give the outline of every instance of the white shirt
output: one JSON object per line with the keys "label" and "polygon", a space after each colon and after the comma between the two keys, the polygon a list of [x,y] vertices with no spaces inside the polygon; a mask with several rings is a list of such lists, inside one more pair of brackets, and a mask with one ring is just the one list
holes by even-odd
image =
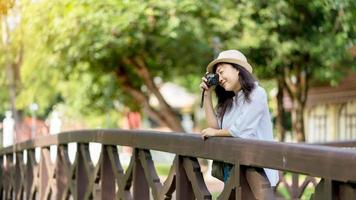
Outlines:
{"label": "white shirt", "polygon": [[[226,129],[230,132],[233,137],[238,137],[242,138],[264,140],[273,141],[273,136],[272,123],[268,107],[267,100],[267,96],[265,90],[256,83],[255,87],[250,94],[250,102],[245,101],[245,97],[242,91],[239,91],[237,95],[233,99],[232,107],[224,115],[222,125],[221,124],[220,118],[218,121],[219,125],[222,129]],[[264,168],[266,174],[272,186],[276,186],[279,180],[278,171],[266,168]]]}

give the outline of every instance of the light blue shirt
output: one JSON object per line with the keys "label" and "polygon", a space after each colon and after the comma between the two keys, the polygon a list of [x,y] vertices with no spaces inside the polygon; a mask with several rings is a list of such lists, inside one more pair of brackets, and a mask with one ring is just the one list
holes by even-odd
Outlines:
{"label": "light blue shirt", "polygon": [[[231,109],[224,114],[223,121],[221,127],[221,119],[218,120],[219,125],[222,129],[226,129],[230,132],[233,137],[237,137],[249,139],[253,139],[273,141],[273,136],[272,123],[268,107],[266,91],[261,87],[260,87],[256,81],[256,86],[253,90],[250,95],[250,102],[245,101],[245,97],[242,91],[239,91],[237,95],[233,97],[233,101]],[[264,168],[266,174],[272,186],[274,186],[278,183],[279,179],[278,171],[266,168]]]}

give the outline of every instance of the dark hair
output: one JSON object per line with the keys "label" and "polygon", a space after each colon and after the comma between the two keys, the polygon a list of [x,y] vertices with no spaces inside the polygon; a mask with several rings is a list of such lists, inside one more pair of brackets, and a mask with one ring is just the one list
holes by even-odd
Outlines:
{"label": "dark hair", "polygon": [[[250,102],[250,95],[252,91],[255,87],[255,83],[256,79],[252,74],[243,67],[237,64],[231,63],[217,63],[213,68],[213,72],[216,73],[217,66],[220,64],[228,64],[232,65],[232,67],[239,71],[239,82],[241,86],[241,89],[244,95],[247,102]],[[235,92],[233,91],[226,91],[222,86],[218,85],[217,85],[215,89],[215,91],[217,98],[217,107],[216,105],[218,115],[221,119],[221,125],[222,123],[222,119],[225,113],[231,109],[233,98],[235,96]]]}

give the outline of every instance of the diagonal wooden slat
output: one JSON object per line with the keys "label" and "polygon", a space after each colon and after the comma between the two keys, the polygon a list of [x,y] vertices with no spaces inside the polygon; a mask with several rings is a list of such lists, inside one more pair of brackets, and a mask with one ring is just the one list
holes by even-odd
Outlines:
{"label": "diagonal wooden slat", "polygon": [[98,164],[94,167],[90,157],[89,146],[88,142],[83,144],[78,144],[78,149],[79,151],[77,152],[78,160],[76,172],[77,176],[76,175],[77,193],[77,199],[88,199],[93,198],[93,187],[99,171],[102,158],[101,155],[98,162]]}
{"label": "diagonal wooden slat", "polygon": [[[111,162],[111,164],[116,180],[122,180],[124,176],[124,171],[122,166],[120,160],[117,148],[116,146],[105,146],[105,148]],[[121,187],[121,185],[118,185],[118,187]]]}
{"label": "diagonal wooden slat", "polygon": [[121,164],[117,148],[116,146],[106,146],[106,149],[110,160],[114,175],[115,175],[115,181],[118,188],[117,192],[116,193],[116,199],[129,199],[127,200],[133,199],[133,197],[130,191],[132,185],[133,173],[134,160],[134,156],[132,156],[127,169],[125,173],[123,168]]}
{"label": "diagonal wooden slat", "polygon": [[152,194],[154,199],[159,199],[161,190],[162,190],[162,182],[161,184],[160,179],[158,176],[150,153],[149,150],[138,150],[139,158],[139,160],[143,168],[146,179],[150,188],[151,188]]}
{"label": "diagonal wooden slat", "polygon": [[0,180],[2,183],[3,187],[2,198],[0,199],[6,199],[7,193],[9,186],[8,182],[7,182],[9,178],[8,179],[9,175],[9,172],[7,160],[8,158],[7,159],[7,154],[3,156],[4,161],[3,159],[2,170],[2,179]]}
{"label": "diagonal wooden slat", "polygon": [[117,195],[119,199],[126,199],[130,200],[133,199],[133,196],[130,191],[132,185],[133,179],[133,175],[135,159],[135,156],[133,155],[130,160],[129,165],[125,172],[124,176],[120,180],[116,180],[120,183],[117,185],[120,185],[118,193],[118,195]]}
{"label": "diagonal wooden slat", "polygon": [[8,184],[7,192],[5,196],[5,199],[12,199],[14,198],[13,193],[15,182],[16,173],[15,172],[15,168],[13,160],[13,153],[6,155],[7,161],[6,163],[7,173],[8,171],[7,181],[4,183]]}
{"label": "diagonal wooden slat", "polygon": [[172,193],[175,191],[176,187],[176,171],[177,161],[178,157],[176,155],[173,161],[173,165],[172,165],[168,174],[168,176],[164,182],[161,192],[159,200],[160,199],[166,199],[164,200],[172,199]]}
{"label": "diagonal wooden slat", "polygon": [[66,200],[69,195],[69,194],[74,192],[75,190],[70,188],[74,188],[73,174],[74,176],[74,170],[76,162],[72,164],[71,163],[68,154],[68,145],[66,144],[64,145],[60,145],[57,149],[56,170],[56,184],[57,188],[56,199],[61,200]]}
{"label": "diagonal wooden slat", "polygon": [[25,172],[24,168],[25,168],[23,157],[23,153],[21,150],[20,152],[16,152],[15,159],[16,157],[15,172],[16,176],[15,179],[14,184],[15,182],[14,189],[15,195],[15,199],[23,199],[24,197],[24,188]]}
{"label": "diagonal wooden slat", "polygon": [[26,194],[26,199],[35,199],[36,194],[38,190],[39,180],[39,165],[36,160],[35,157],[35,149],[31,149],[27,150],[27,155],[26,174],[26,184],[25,188]]}
{"label": "diagonal wooden slat", "polygon": [[212,199],[211,195],[205,183],[197,158],[185,157],[183,160],[183,165],[189,180],[192,186],[193,191],[195,195],[196,199],[200,200],[201,199]]}
{"label": "diagonal wooden slat", "polygon": [[[131,180],[128,187],[126,187],[126,184],[124,171],[122,166],[120,160],[117,148],[116,146],[105,146],[105,149],[108,155],[109,159],[111,163],[111,167],[115,178],[115,182],[118,188],[118,190],[116,193],[116,198],[119,199],[132,199],[131,192],[130,194]],[[130,164],[129,169],[131,169],[132,164],[130,161]],[[127,172],[126,175],[130,175],[131,172]],[[130,180],[133,178],[129,178]]]}
{"label": "diagonal wooden slat", "polygon": [[306,176],[303,182],[299,187],[298,189],[297,196],[299,199],[302,198],[303,195],[306,189],[309,184],[313,184],[314,188],[317,184],[316,179],[315,177]]}
{"label": "diagonal wooden slat", "polygon": [[69,192],[69,169],[71,164],[70,163],[69,158],[67,152],[67,145],[59,145],[57,149],[57,154],[56,161],[55,166],[56,164],[56,176],[57,188],[56,199],[61,200],[65,199]]}
{"label": "diagonal wooden slat", "polygon": [[54,174],[54,166],[51,162],[50,153],[50,149],[48,146],[47,148],[43,148],[41,149],[40,166],[40,185],[39,189],[40,199],[49,199],[54,191],[52,189]]}

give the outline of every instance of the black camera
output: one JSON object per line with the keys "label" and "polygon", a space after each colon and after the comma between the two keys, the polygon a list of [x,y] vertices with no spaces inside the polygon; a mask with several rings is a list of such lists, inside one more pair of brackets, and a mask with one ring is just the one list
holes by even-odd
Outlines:
{"label": "black camera", "polygon": [[206,83],[208,87],[218,85],[219,83],[219,75],[214,73],[208,73],[210,74],[206,74],[206,76],[205,76],[207,80]]}
{"label": "black camera", "polygon": [[[219,84],[219,75],[215,73],[209,73],[205,75],[206,80],[207,79],[206,83],[208,87],[215,86]],[[201,103],[200,107],[203,107],[204,96],[205,90],[203,90],[202,93],[201,99]]]}

